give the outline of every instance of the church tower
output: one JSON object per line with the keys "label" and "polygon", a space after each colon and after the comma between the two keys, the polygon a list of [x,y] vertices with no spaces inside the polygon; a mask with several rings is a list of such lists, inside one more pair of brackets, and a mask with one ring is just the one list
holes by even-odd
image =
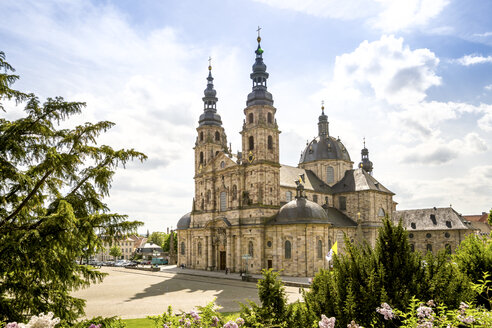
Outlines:
{"label": "church tower", "polygon": [[227,138],[222,123],[220,115],[217,112],[216,104],[218,100],[216,96],[216,90],[214,89],[212,73],[211,72],[212,68],[210,64],[208,68],[209,72],[207,79],[208,82],[202,99],[204,103],[204,111],[200,116],[199,121],[199,125],[197,128],[197,133],[198,133],[195,145],[195,175],[200,174],[204,169],[206,165],[210,163],[217,154],[221,151],[228,153],[227,144]]}
{"label": "church tower", "polygon": [[260,44],[261,40],[258,29],[256,56],[255,62],[252,67],[253,72],[249,75],[252,81],[252,92],[248,95],[246,104],[247,106],[244,110],[245,118],[241,132],[242,138],[242,161],[247,166],[246,170],[245,189],[249,198],[245,201],[249,204],[268,205],[279,206],[279,181],[280,177],[279,150],[279,136],[280,132],[275,117],[276,109],[273,105],[273,98],[271,93],[267,89],[267,80],[269,75],[266,71],[266,66],[263,60],[263,50]]}

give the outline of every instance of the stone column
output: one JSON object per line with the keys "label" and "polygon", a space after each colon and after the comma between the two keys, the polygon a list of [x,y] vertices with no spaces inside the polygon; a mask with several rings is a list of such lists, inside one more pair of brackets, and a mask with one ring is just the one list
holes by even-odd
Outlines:
{"label": "stone column", "polygon": [[232,262],[231,260],[232,256],[231,252],[232,248],[231,246],[232,242],[232,235],[230,230],[229,228],[227,232],[226,247],[226,267],[227,269],[231,269],[232,267]]}
{"label": "stone column", "polygon": [[210,269],[213,265],[213,259],[212,255],[213,251],[212,244],[212,236],[207,237],[208,240],[207,245],[207,267]]}

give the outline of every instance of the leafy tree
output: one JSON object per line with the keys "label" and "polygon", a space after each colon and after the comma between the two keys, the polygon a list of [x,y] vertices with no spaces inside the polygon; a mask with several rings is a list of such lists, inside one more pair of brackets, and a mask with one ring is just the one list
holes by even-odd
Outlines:
{"label": "leafy tree", "polygon": [[271,269],[262,269],[263,279],[260,279],[257,284],[258,294],[261,304],[261,306],[249,300],[249,306],[241,304],[241,317],[245,320],[246,326],[253,327],[284,327],[286,324],[286,320],[289,316],[285,288],[279,277],[279,273],[275,272]]}
{"label": "leafy tree", "polygon": [[177,252],[178,247],[177,242],[177,238],[175,233],[173,232],[169,233],[171,234],[166,234],[164,242],[162,247],[164,252],[169,252],[170,250],[170,243],[171,237],[173,234],[174,248],[175,252]]}
{"label": "leafy tree", "polygon": [[96,138],[115,124],[108,122],[88,123],[70,128],[60,128],[57,124],[81,112],[85,104],[78,102],[67,102],[62,97],[49,98],[42,104],[36,96],[23,93],[10,88],[19,77],[12,74],[13,68],[6,62],[4,53],[0,51],[0,107],[4,109],[1,101],[14,100],[18,103],[25,103],[25,116],[16,120],[0,119],[0,321],[25,321],[29,316],[50,311],[64,321],[72,322],[83,314],[84,300],[70,296],[70,292],[101,280],[104,274],[91,267],[79,265],[76,260],[82,257],[88,257],[103,249],[102,235],[110,239],[135,231],[141,222],[127,220],[127,216],[111,213],[103,200],[109,193],[110,185],[116,168],[134,159],[144,160],[147,156],[132,149],[115,150],[108,146],[96,144]]}
{"label": "leafy tree", "polygon": [[163,232],[153,232],[150,234],[149,241],[161,247],[161,249],[164,245],[165,239],[166,241],[167,234]]}
{"label": "leafy tree", "polygon": [[379,231],[374,250],[367,244],[359,245],[350,243],[346,238],[346,252],[334,258],[333,271],[321,270],[315,277],[310,290],[304,294],[305,302],[309,317],[314,320],[324,314],[329,317],[337,317],[336,327],[344,327],[353,320],[364,326],[369,326],[375,322],[377,327],[383,327],[388,324],[380,316],[375,313],[375,309],[385,302],[396,308],[407,308],[414,295],[420,299],[433,299],[452,308],[458,308],[460,301],[466,301],[470,299],[471,291],[468,279],[452,264],[444,253],[435,256],[428,252],[424,260],[420,253],[412,252],[409,245],[406,232],[401,223],[395,225],[388,219],[383,219],[383,225]]}
{"label": "leafy tree", "polygon": [[122,254],[122,251],[120,247],[116,245],[110,248],[109,255],[113,256],[113,257],[115,260],[119,258]]}
{"label": "leafy tree", "polygon": [[[471,234],[461,243],[453,257],[453,259],[460,271],[464,273],[474,284],[480,284],[485,273],[492,274],[492,240],[491,236],[483,236]],[[478,304],[486,306],[490,311],[490,304],[488,300],[492,298],[492,291],[488,291],[492,286],[492,282],[488,281],[486,287],[481,294],[477,296],[476,300]]]}
{"label": "leafy tree", "polygon": [[488,219],[488,224],[492,226],[492,208],[489,212]]}

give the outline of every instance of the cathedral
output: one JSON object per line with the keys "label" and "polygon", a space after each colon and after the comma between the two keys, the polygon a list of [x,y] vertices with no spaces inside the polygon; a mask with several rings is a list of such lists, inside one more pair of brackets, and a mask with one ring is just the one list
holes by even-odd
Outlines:
{"label": "cathedral", "polygon": [[[252,90],[247,97],[242,130],[242,151],[235,154],[227,147],[227,138],[217,107],[217,98],[210,65],[203,99],[204,109],[199,118],[195,146],[195,192],[191,212],[184,215],[177,223],[178,249],[178,264],[194,269],[257,273],[266,268],[273,268],[288,276],[313,276],[321,269],[329,266],[325,257],[336,241],[339,250],[343,250],[345,236],[351,241],[365,241],[374,246],[382,218],[386,216],[403,220],[404,224],[414,227],[416,244],[412,244],[414,249],[429,248],[428,243],[435,245],[434,249],[457,246],[447,241],[427,240],[429,229],[450,235],[452,240],[461,239],[469,229],[461,217],[451,209],[437,209],[416,213],[409,211],[396,212],[396,204],[393,199],[394,194],[372,176],[373,167],[365,143],[361,153],[361,160],[356,169],[348,151],[340,139],[330,135],[328,118],[322,106],[318,122],[318,136],[306,145],[297,166],[284,165],[279,162],[279,130],[273,98],[267,87],[268,73],[258,35],[255,61],[252,67]],[[420,223],[427,215],[435,219],[426,224]]]}

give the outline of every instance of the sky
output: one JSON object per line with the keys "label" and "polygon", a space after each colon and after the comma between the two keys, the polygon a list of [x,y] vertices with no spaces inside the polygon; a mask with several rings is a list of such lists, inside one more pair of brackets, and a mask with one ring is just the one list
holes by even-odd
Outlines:
{"label": "sky", "polygon": [[[0,5],[0,48],[21,79],[13,86],[19,90],[33,92],[41,98],[61,96],[70,101],[85,101],[87,105],[82,114],[70,119],[71,125],[108,120],[117,125],[98,139],[100,144],[107,144],[115,148],[134,148],[149,155],[144,163],[136,162],[118,170],[112,183],[111,196],[105,199],[112,211],[146,223],[139,231],[164,231],[175,226],[180,217],[191,210],[194,191],[193,151],[199,115],[203,112],[203,91],[206,86],[208,59],[212,58],[214,84],[219,99],[217,107],[233,152],[241,150],[240,136],[247,96],[252,86],[249,76],[255,55],[257,28],[261,27],[263,57],[269,73],[268,89],[273,94],[280,134],[280,162],[295,167],[307,142],[317,135],[317,122],[323,100],[330,124],[330,135],[340,137],[356,166],[359,162],[364,137],[377,180],[396,194],[397,210],[452,206],[459,214],[479,214],[492,208],[492,20],[492,2],[484,0],[463,1],[449,0],[206,0],[139,0],[90,1],[66,0],[1,0]],[[14,119],[22,115],[22,106],[7,105],[5,118]]]}

